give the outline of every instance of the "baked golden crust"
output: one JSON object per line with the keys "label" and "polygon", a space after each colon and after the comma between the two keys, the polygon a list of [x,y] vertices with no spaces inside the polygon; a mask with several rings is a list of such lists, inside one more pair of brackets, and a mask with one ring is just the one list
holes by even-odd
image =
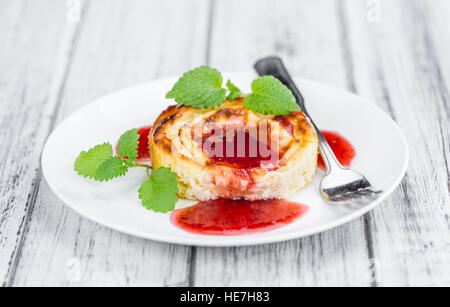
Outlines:
{"label": "baked golden crust", "polygon": [[[318,140],[315,130],[310,122],[302,112],[294,112],[287,116],[263,115],[246,109],[243,105],[243,98],[241,97],[231,102],[229,101],[214,109],[204,109],[200,110],[181,105],[171,106],[160,115],[153,126],[149,139],[149,143],[153,168],[170,167],[177,175],[179,182],[179,197],[204,201],[220,198],[235,199],[243,198],[250,200],[287,198],[313,180],[317,165]],[[260,139],[260,131],[266,131],[266,137],[272,156],[259,164],[243,166],[218,159],[208,153],[202,140],[212,132],[225,127],[254,127]]]}

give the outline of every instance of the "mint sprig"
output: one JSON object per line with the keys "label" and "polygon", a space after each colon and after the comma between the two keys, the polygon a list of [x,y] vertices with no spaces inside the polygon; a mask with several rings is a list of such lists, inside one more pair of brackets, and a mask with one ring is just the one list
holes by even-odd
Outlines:
{"label": "mint sprig", "polygon": [[228,80],[227,84],[226,85],[230,93],[227,98],[229,101],[233,101],[242,94],[240,89],[234,84],[230,81],[232,80]]}
{"label": "mint sprig", "polygon": [[[80,175],[84,177],[93,179],[100,182],[108,181],[118,177],[124,176],[128,172],[129,168],[140,167],[146,168],[148,174],[151,168],[149,165],[137,163],[139,139],[138,129],[133,129],[126,132],[120,137],[118,145],[118,155],[114,156],[112,146],[108,143],[98,145],[87,151],[81,152],[74,164],[75,171]],[[147,208],[156,212],[168,212],[174,209],[175,205],[178,200],[178,182],[175,173],[171,172],[170,168],[157,168],[149,176],[149,180],[145,181],[139,189],[139,195],[143,205]]]}
{"label": "mint sprig", "polygon": [[206,108],[213,108],[222,104],[226,99],[226,90],[222,88],[223,79],[221,73],[217,70],[213,68],[205,66],[201,66],[184,74],[174,86],[171,91],[167,92],[166,98],[171,99],[175,99],[176,102],[188,106],[199,109]]}
{"label": "mint sprig", "polygon": [[153,171],[149,179],[142,184],[139,190],[139,197],[142,201],[142,204],[148,209],[158,212],[166,213],[174,210],[176,202],[178,201],[178,184],[176,174],[172,172],[170,168],[161,167]]}
{"label": "mint sprig", "polygon": [[125,175],[128,171],[129,166],[124,164],[124,159],[116,156],[111,158],[100,165],[95,172],[94,179],[101,182],[108,181]]}
{"label": "mint sprig", "polygon": [[[166,98],[174,99],[178,103],[198,109],[207,109],[219,106],[228,99],[230,102],[242,95],[241,90],[229,80],[226,84],[229,93],[227,97],[227,90],[222,87],[223,78],[219,71],[211,67],[203,66],[185,73],[167,94]],[[252,93],[244,98],[244,106],[248,109],[265,115],[272,114],[278,116],[282,115],[286,116],[295,111],[301,111],[292,92],[282,83],[277,79],[272,76],[263,76],[253,81],[252,86]]]}
{"label": "mint sprig", "polygon": [[114,156],[112,146],[108,143],[94,147],[87,152],[81,152],[74,165],[76,171],[81,175],[101,182],[111,180],[125,175],[130,167],[134,167],[143,166],[135,161],[138,156],[138,150],[139,138],[138,129],[133,129],[126,132],[120,137],[118,145],[118,156]]}
{"label": "mint sprig", "polygon": [[244,100],[244,106],[248,109],[265,115],[270,114],[279,116],[281,115],[285,116],[295,111],[301,111],[300,107],[297,105],[295,97],[289,89],[279,80],[272,76],[263,76],[252,82],[252,94],[248,95]]}
{"label": "mint sprig", "polygon": [[78,157],[75,162],[74,167],[78,174],[84,177],[89,178],[94,178],[96,171],[99,167],[103,163],[113,157],[113,150],[112,146],[108,143],[104,143],[104,144],[96,146],[88,151],[82,151]]}
{"label": "mint sprig", "polygon": [[126,132],[120,137],[117,150],[120,157],[127,158],[131,161],[135,161],[138,156],[139,137],[140,137],[138,133],[138,129],[133,129]]}

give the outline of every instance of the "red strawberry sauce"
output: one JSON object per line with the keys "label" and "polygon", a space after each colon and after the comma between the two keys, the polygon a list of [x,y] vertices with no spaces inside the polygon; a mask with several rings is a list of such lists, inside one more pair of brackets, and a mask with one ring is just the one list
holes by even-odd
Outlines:
{"label": "red strawberry sauce", "polygon": [[308,206],[284,200],[251,201],[241,200],[230,200],[223,199],[219,200],[201,202],[194,206],[174,211],[171,216],[171,220],[175,225],[184,230],[192,233],[206,235],[223,235],[228,236],[248,234],[267,231],[282,227],[296,220],[305,214],[309,208]]}
{"label": "red strawberry sauce", "polygon": [[[355,149],[349,141],[339,134],[335,132],[323,131],[321,132],[327,140],[336,156],[338,160],[343,166],[348,167],[350,166],[352,162],[356,155]],[[325,169],[324,161],[320,155],[318,157],[318,165],[321,169]]]}

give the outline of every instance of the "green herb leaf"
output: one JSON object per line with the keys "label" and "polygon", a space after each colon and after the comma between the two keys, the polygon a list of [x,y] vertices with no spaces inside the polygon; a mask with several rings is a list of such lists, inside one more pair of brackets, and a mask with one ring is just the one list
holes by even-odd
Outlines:
{"label": "green herb leaf", "polygon": [[175,99],[176,102],[188,106],[199,109],[206,108],[213,108],[222,104],[226,99],[226,90],[222,86],[223,79],[220,72],[210,67],[203,66],[190,71],[184,74],[174,86],[172,90],[167,93],[166,98],[171,99]]}
{"label": "green herb leaf", "polygon": [[294,96],[290,90],[280,81],[272,76],[266,76],[256,79],[252,84],[252,94],[247,96],[244,100],[244,106],[248,109],[265,115],[269,114],[280,115],[288,115],[292,112],[301,110],[297,104]]}
{"label": "green herb leaf", "polygon": [[93,178],[95,175],[97,170],[101,164],[110,159],[113,155],[113,147],[108,143],[96,146],[87,152],[83,151],[78,157],[75,162],[74,167],[78,174],[84,177]]}
{"label": "green herb leaf", "polygon": [[96,171],[95,174],[94,179],[101,182],[110,180],[118,177],[123,176],[127,173],[128,169],[128,166],[124,165],[124,160],[119,157],[113,157],[108,160],[102,163]]}
{"label": "green herb leaf", "polygon": [[229,80],[228,81],[226,85],[230,92],[229,96],[226,98],[230,101],[232,101],[234,100],[241,95],[241,90]]}
{"label": "green herb leaf", "polygon": [[129,167],[135,167],[136,165],[135,163],[127,159],[123,159],[124,164]]}
{"label": "green herb leaf", "polygon": [[139,138],[138,129],[133,129],[124,133],[120,138],[118,144],[118,155],[123,158],[127,158],[131,161],[135,161],[138,156],[138,152]]}
{"label": "green herb leaf", "polygon": [[176,174],[172,172],[170,168],[161,167],[153,171],[150,177],[150,180],[145,181],[141,186],[139,190],[139,197],[142,201],[142,203],[147,209],[159,212],[166,213],[174,210],[176,202],[178,201],[178,182],[176,178]]}

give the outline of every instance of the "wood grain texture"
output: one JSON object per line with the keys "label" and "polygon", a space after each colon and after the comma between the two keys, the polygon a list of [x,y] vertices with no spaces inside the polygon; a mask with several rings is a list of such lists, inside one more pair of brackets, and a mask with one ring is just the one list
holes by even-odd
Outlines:
{"label": "wood grain texture", "polygon": [[[208,16],[209,10],[208,1],[133,1],[132,5],[126,1],[97,0],[90,2],[81,21],[81,35],[76,47],[62,98],[60,111],[56,118],[58,122],[95,98],[115,90],[163,76],[179,74],[192,67],[203,64],[205,59]],[[179,286],[188,284],[190,248],[157,243],[124,235],[91,222],[68,209],[57,199],[42,179],[33,215],[29,223],[13,284],[19,286],[42,285],[53,285],[156,286]],[[176,5],[180,10],[172,9]]]}
{"label": "wood grain texture", "polygon": [[[0,36],[6,47],[0,49],[0,251],[0,285],[29,286],[186,286],[363,286],[450,285],[450,185],[449,170],[450,142],[449,107],[450,69],[450,30],[448,23],[450,4],[449,0],[381,0],[377,1],[331,0],[225,0],[132,0],[86,0],[80,23],[67,23],[65,1],[47,0],[36,1],[3,0],[0,5]],[[412,152],[408,174],[398,190],[377,209],[360,219],[336,229],[303,239],[257,247],[227,248],[192,248],[152,242],[121,234],[96,224],[67,209],[50,190],[40,174],[39,157],[46,137],[56,124],[93,99],[113,91],[155,78],[179,74],[195,66],[209,64],[223,71],[251,71],[255,60],[272,53],[284,58],[293,74],[349,89],[371,100],[391,115],[405,131]],[[379,7],[381,15],[378,23],[370,14]]]}
{"label": "wood grain texture", "polygon": [[[431,34],[428,25],[436,25],[435,20],[442,20],[443,16],[433,18],[431,14],[436,14],[436,2],[420,1],[381,1],[381,10],[380,23],[368,23],[366,16],[367,8],[362,2],[357,5],[349,0],[345,4],[345,12],[348,25],[356,88],[359,93],[375,101],[396,119],[405,132],[411,151],[410,165],[405,179],[398,190],[378,209],[373,211],[370,227],[374,241],[373,251],[378,273],[377,279],[380,285],[426,286],[450,284],[450,235],[448,215],[450,210],[448,164],[449,148],[448,79],[443,75],[440,61],[447,58],[450,50],[442,42],[450,39],[447,27],[439,27],[439,32]],[[448,4],[441,1],[438,6],[438,10],[450,8]]]}
{"label": "wood grain texture", "polygon": [[[23,234],[29,218],[32,213],[37,193],[40,174],[38,161],[43,144],[54,123],[53,115],[58,107],[58,98],[67,66],[67,61],[76,31],[76,27],[64,27],[64,5],[50,0],[45,0],[38,3],[34,1],[2,1],[0,12],[0,36],[2,40],[2,47],[0,51],[0,141],[1,146],[0,159],[0,285],[7,285],[15,273],[16,260],[23,241]],[[65,54],[57,55],[60,49],[64,50]]]}
{"label": "wood grain texture", "polygon": [[[338,2],[325,0],[315,1],[286,0],[282,1],[228,1],[216,1],[211,50],[211,63],[224,71],[252,71],[256,60],[268,55],[277,54],[284,58],[293,74],[352,89],[348,77],[346,58],[346,50],[342,44],[345,34],[342,24]],[[364,219],[359,219],[342,227],[309,238],[265,246],[221,249],[198,248],[195,255],[194,286],[224,286],[301,286],[350,285],[369,286],[371,282],[369,272],[369,252],[364,227]],[[228,14],[222,13],[231,11],[239,6],[240,17],[230,23]]]}

